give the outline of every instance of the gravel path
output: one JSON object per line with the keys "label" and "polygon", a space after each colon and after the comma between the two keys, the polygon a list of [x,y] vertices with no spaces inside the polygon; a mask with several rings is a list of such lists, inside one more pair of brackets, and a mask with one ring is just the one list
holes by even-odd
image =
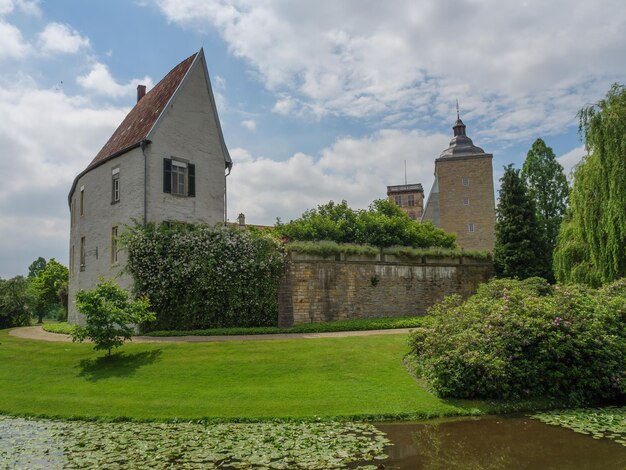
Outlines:
{"label": "gravel path", "polygon": [[[360,331],[331,332],[323,333],[300,333],[278,334],[246,335],[218,336],[183,336],[161,337],[137,336],[132,338],[132,342],[143,343],[189,342],[212,342],[270,340],[331,338],[355,336],[364,336],[398,334],[406,334],[412,329],[408,328],[392,329]],[[59,342],[71,342],[71,337],[68,335],[47,332],[43,330],[41,326],[13,328],[8,334],[19,338],[37,340]]]}

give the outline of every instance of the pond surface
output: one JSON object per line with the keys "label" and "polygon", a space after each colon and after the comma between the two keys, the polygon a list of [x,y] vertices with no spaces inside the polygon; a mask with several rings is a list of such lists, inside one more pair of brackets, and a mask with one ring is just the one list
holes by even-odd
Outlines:
{"label": "pond surface", "polygon": [[478,470],[515,469],[626,469],[626,447],[608,439],[598,439],[525,417],[507,418],[495,417],[436,420],[417,423],[382,423],[375,426],[356,423],[269,423],[241,424],[231,423],[210,425],[187,423],[93,423],[27,419],[0,416],[0,469],[115,468],[302,468],[317,469],[330,468]]}
{"label": "pond surface", "polygon": [[389,459],[384,461],[385,469],[462,469],[466,470],[527,469],[577,469],[626,470],[626,447],[607,439],[598,439],[560,427],[547,425],[537,420],[526,418],[511,418],[487,417],[468,420],[439,420],[417,423],[379,424],[377,428],[384,432],[394,445],[386,449]]}

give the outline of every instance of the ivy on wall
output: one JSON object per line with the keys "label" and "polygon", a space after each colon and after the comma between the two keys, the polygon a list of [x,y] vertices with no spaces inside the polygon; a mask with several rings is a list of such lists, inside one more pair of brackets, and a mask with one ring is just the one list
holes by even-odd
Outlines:
{"label": "ivy on wall", "polygon": [[235,228],[215,227],[187,224],[150,224],[145,227],[137,225],[129,229],[122,238],[129,257],[126,269],[132,276],[136,293],[150,298],[151,309],[156,313],[156,320],[143,327],[148,330],[166,330],[229,327],[275,326],[278,322],[278,288],[285,261],[284,253],[279,243],[270,236]]}

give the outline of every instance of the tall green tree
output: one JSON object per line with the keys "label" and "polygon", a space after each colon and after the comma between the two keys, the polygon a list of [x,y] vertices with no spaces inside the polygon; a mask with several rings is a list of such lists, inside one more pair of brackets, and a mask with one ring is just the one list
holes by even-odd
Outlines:
{"label": "tall green tree", "polygon": [[610,282],[626,275],[626,88],[622,85],[614,84],[604,98],[596,104],[582,108],[579,112],[579,131],[585,142],[587,155],[575,169],[573,186],[570,196],[570,209],[566,222],[562,225],[554,258],[555,273],[558,281],[588,284],[593,286]]}
{"label": "tall green tree", "polygon": [[67,313],[67,289],[69,274],[68,268],[52,258],[46,264],[45,268],[39,272],[30,282],[31,284],[30,289],[34,299],[34,309],[39,321],[41,324],[45,316],[62,309],[65,317]]}
{"label": "tall green tree", "polygon": [[552,256],[556,243],[557,235],[567,207],[568,202],[569,188],[563,168],[557,160],[552,148],[546,145],[542,139],[538,138],[529,150],[521,172],[522,177],[528,189],[529,194],[535,203],[539,224],[544,235],[547,252],[549,271],[548,277],[551,282],[555,279],[552,273]]}
{"label": "tall green tree", "polygon": [[37,260],[33,261],[28,268],[28,279],[33,279],[41,272],[46,268],[47,261],[43,257],[39,256]]}
{"label": "tall green tree", "polygon": [[30,315],[29,307],[32,300],[29,294],[27,279],[21,276],[17,276],[7,280],[0,279],[0,329],[16,326],[25,326],[30,324]]}
{"label": "tall green tree", "polygon": [[520,171],[509,165],[500,181],[499,203],[496,212],[496,239],[494,251],[494,263],[497,274],[502,277],[508,277],[522,279],[535,276],[547,277],[549,268],[545,253],[545,241],[537,218],[535,205],[520,175]]}

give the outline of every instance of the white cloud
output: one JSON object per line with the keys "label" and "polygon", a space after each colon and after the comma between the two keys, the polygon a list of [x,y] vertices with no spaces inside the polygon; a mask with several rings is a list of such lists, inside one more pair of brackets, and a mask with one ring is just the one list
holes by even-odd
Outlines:
{"label": "white cloud", "polygon": [[564,172],[568,177],[571,181],[571,173],[574,167],[582,160],[583,156],[587,153],[583,145],[575,148],[558,157],[557,159],[559,163],[563,166]]}
{"label": "white cloud", "polygon": [[247,129],[251,131],[255,131],[256,129],[256,121],[251,119],[249,119],[241,121],[241,125]]}
{"label": "white cloud", "polygon": [[24,39],[20,30],[13,25],[0,20],[0,60],[10,58],[22,58],[30,51],[31,47]]}
{"label": "white cloud", "polygon": [[87,98],[38,88],[31,78],[25,77],[10,84],[0,82],[0,115],[4,117],[0,130],[0,146],[3,150],[3,156],[0,160],[0,173],[9,176],[0,187],[0,229],[10,243],[0,245],[0,277],[9,277],[27,270],[23,260],[32,260],[40,256],[55,257],[62,262],[67,262],[67,241],[69,222],[69,212],[67,208],[67,197],[73,178],[86,167],[128,111],[126,108],[94,107]]}
{"label": "white cloud", "polygon": [[404,162],[406,158],[409,183],[422,183],[426,196],[433,181],[434,160],[447,145],[451,137],[440,134],[430,135],[415,131],[411,132],[387,129],[363,138],[342,137],[321,152],[319,157],[298,153],[285,161],[276,161],[266,157],[254,157],[246,149],[236,148],[230,152],[234,162],[232,174],[228,179],[229,214],[231,219],[241,212],[245,214],[248,222],[254,224],[273,224],[277,216],[286,221],[298,217],[305,210],[332,200],[339,201],[346,199],[353,208],[366,208],[374,199],[386,197],[386,186],[404,183]]}
{"label": "white cloud", "polygon": [[38,16],[41,14],[38,4],[39,2],[36,0],[0,0],[0,15],[5,15],[13,12],[16,8],[27,15]]}
{"label": "white cloud", "polygon": [[153,84],[152,79],[147,76],[142,79],[133,79],[125,84],[121,84],[116,81],[111,74],[107,66],[103,63],[97,62],[92,67],[90,71],[86,74],[77,78],[77,83],[87,90],[97,94],[115,98],[119,98],[127,96],[131,96],[136,93],[137,84],[144,84],[150,89]]}
{"label": "white cloud", "polygon": [[217,29],[228,44],[231,52],[249,63],[266,86],[279,96],[273,110],[278,113],[322,116],[328,113],[358,118],[394,114],[396,125],[426,125],[434,118],[439,121],[451,118],[455,97],[475,117],[476,129],[492,129],[500,140],[521,141],[531,135],[546,135],[572,125],[576,110],[584,103],[595,100],[604,93],[611,81],[623,81],[626,77],[622,64],[626,51],[626,12],[622,0],[576,1],[571,0],[508,2],[494,0],[437,2],[392,0],[387,2],[367,1],[333,1],[301,2],[233,0],[154,0],[168,20],[195,30]]}
{"label": "white cloud", "polygon": [[72,54],[77,52],[83,48],[87,48],[91,45],[89,39],[80,35],[80,33],[65,24],[53,22],[48,24],[45,28],[39,35],[39,46],[44,53],[67,53]]}

